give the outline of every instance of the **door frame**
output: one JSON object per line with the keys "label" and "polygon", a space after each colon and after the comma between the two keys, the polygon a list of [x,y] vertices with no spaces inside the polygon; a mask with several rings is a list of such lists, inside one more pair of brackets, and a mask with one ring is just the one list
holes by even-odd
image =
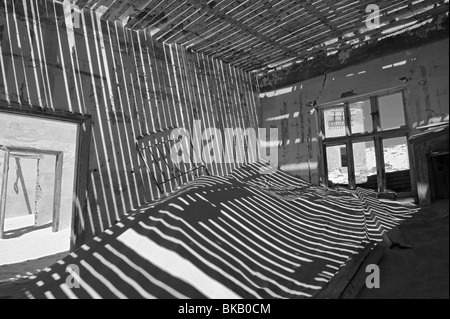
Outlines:
{"label": "door frame", "polygon": [[84,218],[87,209],[88,201],[87,195],[88,191],[89,165],[90,155],[90,149],[92,133],[92,120],[90,115],[74,113],[60,110],[44,109],[39,107],[25,108],[17,103],[11,102],[9,103],[0,101],[0,113],[39,118],[73,123],[78,125],[77,133],[75,170],[74,185],[74,195],[72,207],[71,235],[70,240],[70,247],[71,251],[75,250],[83,245],[87,236],[86,224]]}
{"label": "door frame", "polygon": [[22,154],[45,155],[51,155],[56,157],[54,185],[54,193],[52,213],[52,232],[58,232],[60,227],[60,213],[61,195],[62,183],[64,152],[42,149],[34,149],[34,148],[2,146],[0,144],[0,149],[5,150],[5,160],[4,164],[2,185],[0,189],[0,239],[3,239],[4,231],[4,223],[6,216],[6,205],[7,189],[9,174],[9,162],[10,158],[18,157]]}

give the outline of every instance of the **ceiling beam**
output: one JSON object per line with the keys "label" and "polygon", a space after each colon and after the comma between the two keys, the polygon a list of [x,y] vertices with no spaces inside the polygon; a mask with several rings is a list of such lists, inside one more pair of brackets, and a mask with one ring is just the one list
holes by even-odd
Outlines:
{"label": "ceiling beam", "polygon": [[332,35],[339,39],[341,39],[342,35],[329,21],[329,19],[322,14],[319,10],[317,10],[315,6],[310,3],[314,2],[310,0],[306,0],[308,1],[300,2],[300,5],[304,8],[307,13],[319,20],[322,24],[324,26],[330,31]]}
{"label": "ceiling beam", "polygon": [[215,7],[209,6],[207,0],[187,0],[192,4],[200,2],[202,5],[202,10],[208,12],[216,17],[225,21],[234,27],[248,34],[249,34],[263,42],[268,44],[273,47],[281,50],[289,57],[294,57],[298,55],[298,53],[279,43],[277,41],[267,37],[263,34],[247,26],[248,25],[235,19],[230,15],[219,9]]}

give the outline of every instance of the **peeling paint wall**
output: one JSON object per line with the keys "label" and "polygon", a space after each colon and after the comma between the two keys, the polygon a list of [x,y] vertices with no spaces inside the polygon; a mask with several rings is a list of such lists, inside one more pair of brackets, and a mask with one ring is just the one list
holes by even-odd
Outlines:
{"label": "peeling paint wall", "polygon": [[[256,80],[248,74],[213,59],[190,53],[175,45],[170,46],[154,41],[148,33],[131,31],[119,24],[102,21],[92,12],[84,10],[79,28],[74,28],[70,14],[65,13],[62,5],[56,2],[43,0],[31,1],[6,0],[0,2],[0,99],[10,106],[24,109],[39,108],[78,113],[92,116],[93,128],[89,167],[88,206],[81,219],[89,237],[106,229],[130,210],[156,198],[158,194],[150,182],[149,174],[139,163],[134,144],[137,137],[157,130],[177,126],[191,129],[194,119],[201,119],[204,127],[235,128],[257,127],[256,108],[259,102]],[[234,167],[212,167],[211,172],[215,174],[226,174]]]}
{"label": "peeling paint wall", "polygon": [[261,94],[261,107],[259,111],[261,124],[265,127],[277,127],[280,131],[280,156],[279,161],[281,168],[293,175],[299,176],[315,184],[319,183],[319,173],[318,166],[319,158],[317,120],[314,106],[339,100],[348,95],[362,95],[403,86],[406,91],[408,124],[413,129],[430,123],[448,120],[449,108],[449,38],[443,40],[380,58],[321,76],[313,78],[279,90]]}

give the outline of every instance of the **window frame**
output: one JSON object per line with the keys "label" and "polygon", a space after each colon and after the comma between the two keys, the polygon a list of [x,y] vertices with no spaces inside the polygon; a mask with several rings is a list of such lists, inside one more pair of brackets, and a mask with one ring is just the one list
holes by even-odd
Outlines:
{"label": "window frame", "polygon": [[[361,95],[324,104],[318,106],[319,140],[321,172],[323,182],[326,187],[330,186],[327,158],[327,147],[340,146],[344,145],[347,147],[348,161],[348,166],[349,189],[357,189],[353,148],[353,144],[361,142],[374,142],[375,147],[377,171],[377,184],[378,192],[382,193],[387,190],[387,183],[384,156],[383,140],[402,137],[409,139],[411,132],[407,103],[406,89],[403,86],[398,88]],[[399,128],[383,130],[381,124],[379,98],[392,95],[398,94],[402,95],[404,118],[405,116],[405,124]],[[352,133],[351,110],[350,105],[365,100],[370,100],[371,108],[372,125],[373,129],[372,132],[356,133]],[[345,124],[346,135],[339,137],[327,138],[324,115],[323,111],[344,106]],[[414,166],[412,152],[412,145],[408,143],[409,156],[411,176],[411,187],[415,181]]]}

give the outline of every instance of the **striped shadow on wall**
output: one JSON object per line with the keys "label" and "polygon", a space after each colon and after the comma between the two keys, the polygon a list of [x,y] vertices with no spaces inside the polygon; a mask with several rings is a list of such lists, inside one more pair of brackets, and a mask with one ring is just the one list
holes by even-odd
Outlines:
{"label": "striped shadow on wall", "polygon": [[[220,129],[257,127],[258,86],[255,78],[249,74],[209,57],[189,52],[177,45],[170,45],[155,41],[148,32],[128,30],[119,23],[101,21],[94,12],[85,10],[81,15],[79,28],[74,28],[70,15],[66,15],[61,3],[48,0],[0,0],[0,98],[9,108],[26,111],[35,110],[49,114],[61,113],[92,117],[92,134],[86,191],[75,200],[79,203],[85,203],[78,210],[81,228],[79,232],[87,239],[107,229],[128,212],[158,197],[158,192],[152,184],[149,174],[140,162],[134,146],[137,137],[147,133],[170,127],[182,127],[191,130],[195,120],[201,120],[202,128],[215,127]],[[212,165],[209,169],[213,175],[228,175],[237,165]]]}

